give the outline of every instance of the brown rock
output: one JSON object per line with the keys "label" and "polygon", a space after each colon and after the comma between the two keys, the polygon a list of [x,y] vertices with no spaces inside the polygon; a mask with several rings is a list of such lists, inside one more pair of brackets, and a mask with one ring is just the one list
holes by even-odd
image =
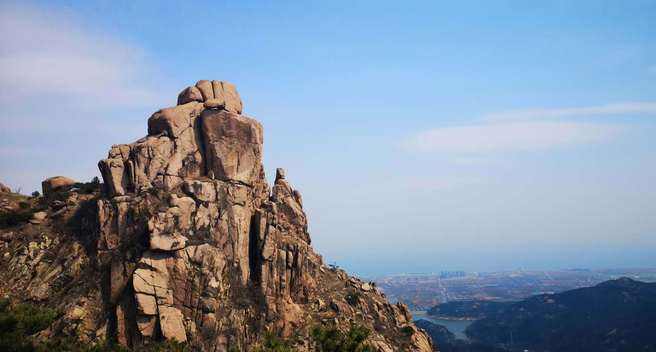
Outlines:
{"label": "brown rock", "polygon": [[11,189],[7,186],[0,182],[0,193],[11,193]]}
{"label": "brown rock", "polygon": [[302,209],[303,203],[302,196],[300,192],[301,191],[295,190],[293,192],[293,196],[296,201],[300,206]]}
{"label": "brown rock", "polygon": [[222,81],[222,85],[225,98],[225,109],[228,111],[234,112],[238,114],[242,113],[243,108],[241,99],[234,85],[228,82]]}
{"label": "brown rock", "polygon": [[200,201],[204,202],[215,201],[217,195],[216,191],[215,184],[211,182],[206,182],[195,180],[185,181],[183,188],[187,194]]}
{"label": "brown rock", "polygon": [[173,107],[160,110],[151,116],[148,121],[148,135],[157,135],[163,133],[167,134],[170,137],[179,138],[186,129],[192,128],[195,118],[200,112],[202,105],[197,103],[189,104],[189,105]]}
{"label": "brown rock", "polygon": [[54,192],[67,187],[71,186],[76,183],[75,180],[62,176],[57,176],[46,179],[42,183],[42,187],[43,195],[47,197],[51,195]]}
{"label": "brown rock", "polygon": [[205,110],[201,115],[202,123],[203,140],[207,153],[206,158],[207,170],[212,171],[216,179],[224,180],[232,180],[251,185],[255,183],[263,173],[261,161],[262,151],[262,127],[257,121],[237,114],[224,111]]}
{"label": "brown rock", "polygon": [[106,159],[99,161],[99,167],[110,196],[123,195],[162,185],[165,190],[171,190],[183,182],[185,178],[193,178],[200,177],[205,171],[204,159],[202,151],[202,140],[197,120],[203,110],[203,104],[194,102],[161,110],[152,115],[148,122],[149,136],[129,145],[121,145],[112,147]]}
{"label": "brown rock", "polygon": [[225,107],[226,103],[226,97],[224,92],[223,85],[221,81],[213,80],[212,85],[214,96],[216,100],[216,104],[221,105],[219,106]]}
{"label": "brown rock", "polygon": [[135,297],[137,303],[137,307],[140,314],[149,315],[157,315],[157,304],[155,296],[147,294],[137,293]]}
{"label": "brown rock", "polygon": [[170,202],[171,206],[164,212],[159,212],[148,221],[148,230],[150,234],[150,250],[170,251],[182,249],[186,246],[188,239],[183,234],[188,232],[191,228],[192,212],[195,211],[195,203],[193,199],[188,197],[180,197],[172,193]]}
{"label": "brown rock", "polygon": [[191,86],[186,88],[178,95],[178,99],[177,104],[180,105],[186,104],[193,101],[202,102],[203,102],[203,97],[201,92],[198,88],[194,86]]}
{"label": "brown rock", "polygon": [[201,80],[196,83],[196,87],[200,90],[203,98],[203,102],[214,98],[213,87],[212,89],[212,84],[210,81],[206,80]]}
{"label": "brown rock", "polygon": [[135,293],[141,293],[154,296],[158,298],[166,298],[168,294],[168,288],[169,274],[166,265],[166,261],[167,255],[149,252],[146,252],[140,262],[140,267],[136,269],[133,275],[133,285]]}
{"label": "brown rock", "polygon": [[184,236],[177,234],[153,234],[150,238],[149,245],[151,250],[170,251],[178,250],[184,248],[187,244],[188,239]]}
{"label": "brown rock", "polygon": [[206,101],[205,100],[204,106],[205,108],[210,109],[224,109],[225,107],[225,102],[221,101],[223,100],[215,99],[210,99]]}
{"label": "brown rock", "polygon": [[285,179],[285,174],[286,176],[285,170],[282,168],[277,168],[276,170],[276,174],[275,181],[276,181],[280,180]]}
{"label": "brown rock", "polygon": [[432,345],[428,336],[423,331],[419,331],[413,324],[406,326],[411,329],[412,333],[410,336],[411,346],[410,351],[417,352],[432,351]]}
{"label": "brown rock", "polygon": [[98,162],[98,166],[102,176],[108,189],[109,194],[116,195],[124,195],[130,184],[130,180],[126,174],[125,161],[118,159],[104,159]]}
{"label": "brown rock", "polygon": [[175,340],[179,342],[186,342],[187,340],[185,329],[183,322],[183,316],[180,310],[176,308],[167,306],[162,306],[159,311],[160,327],[164,336],[167,340]]}

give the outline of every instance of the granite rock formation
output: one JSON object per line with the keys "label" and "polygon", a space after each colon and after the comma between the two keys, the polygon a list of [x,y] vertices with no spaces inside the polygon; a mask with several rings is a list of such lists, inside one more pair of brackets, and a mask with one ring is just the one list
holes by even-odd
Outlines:
{"label": "granite rock formation", "polygon": [[[52,180],[44,182],[44,197],[38,203],[45,215],[40,222],[13,229],[4,244],[5,255],[1,266],[6,284],[0,286],[0,293],[18,295],[57,306],[68,312],[46,334],[71,334],[88,341],[104,338],[132,348],[160,340],[173,340],[186,343],[201,351],[249,350],[261,344],[266,333],[293,340],[298,351],[312,351],[314,346],[309,336],[312,326],[329,325],[345,331],[353,324],[361,324],[372,331],[367,342],[380,351],[432,351],[432,345],[426,334],[414,326],[407,308],[401,304],[391,304],[374,285],[349,276],[341,269],[328,267],[312,248],[300,192],[291,186],[283,169],[277,169],[273,188],[267,183],[262,162],[263,128],[259,122],[242,114],[243,106],[235,86],[227,82],[202,80],[179,93],[177,106],[156,111],[148,120],[148,135],[132,144],[112,145],[107,158],[98,162],[103,180],[102,191],[84,195],[70,183],[55,187]],[[48,228],[57,229],[56,236],[43,235]],[[74,294],[62,294],[62,287],[74,288]]]}
{"label": "granite rock formation", "polygon": [[43,195],[47,197],[57,190],[74,185],[76,183],[74,180],[64,176],[54,176],[42,181],[42,189]]}

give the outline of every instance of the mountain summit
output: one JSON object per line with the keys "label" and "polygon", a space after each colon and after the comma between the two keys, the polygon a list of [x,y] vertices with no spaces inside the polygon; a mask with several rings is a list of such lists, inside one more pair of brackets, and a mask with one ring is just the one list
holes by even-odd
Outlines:
{"label": "mountain summit", "polygon": [[14,301],[30,301],[59,311],[57,319],[38,335],[41,340],[65,335],[87,343],[104,339],[132,348],[162,341],[178,341],[200,351],[253,350],[272,336],[289,342],[296,351],[317,351],[322,328],[332,332],[364,331],[364,343],[379,351],[432,351],[430,339],[413,325],[408,309],[402,304],[390,304],[375,285],[347,275],[343,270],[326,266],[321,257],[312,249],[301,194],[291,186],[283,169],[277,169],[274,187],[268,186],[262,163],[263,129],[259,122],[242,114],[243,104],[235,86],[227,82],[202,80],[180,92],[177,106],[156,111],[148,120],[148,135],[131,144],[112,145],[107,158],[98,162],[104,183],[48,185],[47,195],[22,201],[21,208],[33,211],[30,221],[9,223],[1,230],[5,253],[1,260],[0,292]]}

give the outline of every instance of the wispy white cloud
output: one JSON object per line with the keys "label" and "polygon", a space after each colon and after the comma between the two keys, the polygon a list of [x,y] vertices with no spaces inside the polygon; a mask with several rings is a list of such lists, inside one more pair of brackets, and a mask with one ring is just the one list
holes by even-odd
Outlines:
{"label": "wispy white cloud", "polygon": [[76,20],[63,13],[29,6],[18,5],[2,5],[0,11],[0,101],[4,104],[37,98],[41,100],[49,98],[59,99],[59,103],[104,105],[137,106],[152,104],[157,97],[150,86],[143,81],[143,71],[149,70],[141,50],[103,33],[90,31],[78,24]]}
{"label": "wispy white cloud", "polygon": [[16,3],[12,4],[2,3],[0,7],[0,127],[0,180],[15,187],[22,185],[24,189],[36,189],[43,178],[61,173],[82,180],[96,176],[95,163],[105,155],[109,146],[118,142],[128,142],[144,133],[145,119],[154,109],[176,102],[161,75],[157,75],[155,64],[143,50],[124,39],[98,29],[94,25],[59,8]]}
{"label": "wispy white cloud", "polygon": [[577,122],[578,117],[626,116],[644,115],[656,117],[656,102],[627,102],[595,106],[556,108],[547,109],[543,108],[511,111],[487,114],[467,125],[440,127],[421,132],[407,139],[403,144],[406,149],[427,152],[442,152],[454,154],[482,154],[498,152],[542,150],[553,148],[608,141],[624,129],[623,125],[586,120]]}
{"label": "wispy white cloud", "polygon": [[415,150],[427,152],[468,153],[481,153],[515,151],[525,151],[545,149],[556,147],[596,142],[606,140],[618,132],[618,127],[610,125],[589,123],[565,122],[541,122],[482,123],[474,125],[438,128],[420,133],[406,142],[406,147]]}
{"label": "wispy white cloud", "polygon": [[544,119],[573,118],[573,117],[596,116],[629,115],[656,115],[656,102],[625,102],[596,106],[556,108],[544,108],[520,110],[489,114],[483,117],[484,120],[521,120]]}

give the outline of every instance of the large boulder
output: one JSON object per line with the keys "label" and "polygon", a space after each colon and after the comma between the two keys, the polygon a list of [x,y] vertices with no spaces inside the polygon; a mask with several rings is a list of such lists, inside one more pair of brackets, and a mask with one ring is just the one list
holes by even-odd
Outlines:
{"label": "large boulder", "polygon": [[211,109],[226,110],[237,114],[241,114],[243,110],[243,104],[239,94],[235,86],[231,83],[224,81],[212,80],[214,81],[200,80],[193,86],[185,88],[178,96],[178,105],[183,105],[192,102],[202,102],[206,108]]}
{"label": "large boulder", "polygon": [[203,97],[201,92],[198,88],[194,86],[192,86],[185,88],[178,96],[178,100],[177,104],[179,105],[186,104],[193,101],[203,102]]}
{"label": "large boulder", "polygon": [[70,178],[62,176],[54,176],[42,181],[42,188],[43,194],[46,198],[51,195],[57,191],[73,185],[77,182]]}
{"label": "large boulder", "polygon": [[213,88],[211,82],[207,80],[201,80],[196,83],[196,87],[198,88],[202,95],[204,101],[206,101],[214,98]]}
{"label": "large boulder", "polygon": [[262,127],[256,120],[223,110],[206,110],[201,114],[202,136],[206,151],[206,167],[210,176],[217,179],[238,181],[251,185],[263,175],[263,169],[261,164],[263,136]]}
{"label": "large boulder", "polygon": [[11,189],[7,186],[0,182],[0,193],[11,193]]}
{"label": "large boulder", "polygon": [[123,195],[156,185],[161,185],[168,190],[172,189],[181,183],[184,178],[191,178],[203,176],[205,168],[197,119],[203,110],[203,104],[195,102],[159,110],[148,119],[148,136],[130,144],[116,145],[111,148],[107,158],[99,161],[99,168],[104,179],[108,193],[112,195]]}

